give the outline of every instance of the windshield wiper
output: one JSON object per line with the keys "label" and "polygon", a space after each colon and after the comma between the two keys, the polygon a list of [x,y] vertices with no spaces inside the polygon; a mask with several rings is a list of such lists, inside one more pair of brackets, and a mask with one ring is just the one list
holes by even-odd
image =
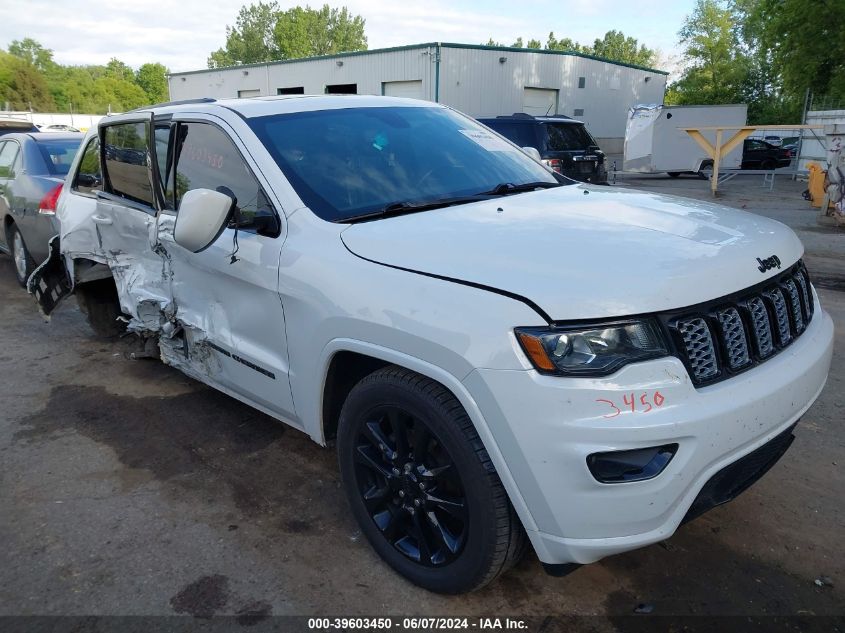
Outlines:
{"label": "windshield wiper", "polygon": [[352,223],[374,219],[396,216],[446,207],[486,200],[492,197],[562,186],[563,183],[539,181],[519,184],[507,183],[500,183],[490,190],[476,194],[465,196],[447,197],[418,202],[402,201],[390,203],[378,210],[372,211],[358,215],[335,219],[335,223]]}
{"label": "windshield wiper", "polygon": [[479,195],[504,195],[532,191],[539,189],[544,189],[558,187],[563,183],[553,182],[540,181],[517,184],[507,182],[498,184],[490,190]]}
{"label": "windshield wiper", "polygon": [[415,202],[402,201],[391,203],[378,210],[350,217],[340,218],[333,221],[337,223],[352,223],[371,219],[388,217],[441,208],[485,200],[489,198],[491,194],[476,194],[476,195],[442,198],[425,201]]}

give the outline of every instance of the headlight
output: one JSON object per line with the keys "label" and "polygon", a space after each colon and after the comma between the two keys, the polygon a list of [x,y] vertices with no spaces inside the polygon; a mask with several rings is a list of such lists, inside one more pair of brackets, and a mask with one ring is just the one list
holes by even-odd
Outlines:
{"label": "headlight", "polygon": [[588,326],[537,328],[516,328],[515,333],[522,347],[536,368],[541,372],[577,376],[596,376],[609,374],[629,363],[660,357],[668,354],[667,346],[657,325],[651,320],[635,320]]}

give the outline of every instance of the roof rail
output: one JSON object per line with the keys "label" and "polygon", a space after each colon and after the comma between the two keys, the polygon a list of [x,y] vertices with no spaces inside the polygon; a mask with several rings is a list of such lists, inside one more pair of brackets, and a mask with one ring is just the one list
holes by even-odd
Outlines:
{"label": "roof rail", "polygon": [[563,114],[551,114],[539,116],[535,116],[530,114],[517,112],[510,115],[500,115],[495,118],[502,119],[515,119],[534,120],[557,119],[575,120],[573,118]]}
{"label": "roof rail", "polygon": [[129,112],[133,112],[147,110],[154,108],[183,105],[205,103],[212,103],[217,101],[215,98],[207,97],[181,100],[158,103],[140,107],[129,111]]}

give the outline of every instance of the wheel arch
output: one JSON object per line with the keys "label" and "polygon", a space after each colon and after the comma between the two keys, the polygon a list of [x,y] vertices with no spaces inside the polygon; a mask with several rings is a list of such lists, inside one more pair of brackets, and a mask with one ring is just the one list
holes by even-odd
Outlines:
{"label": "wheel arch", "polygon": [[85,283],[109,278],[113,278],[113,273],[108,264],[100,260],[88,257],[73,257],[66,260],[69,265],[69,273],[73,282],[74,286]]}
{"label": "wheel arch", "polygon": [[712,168],[713,164],[713,159],[707,158],[701,158],[697,163],[695,168],[693,171],[697,173],[703,170],[703,169]]}
{"label": "wheel arch", "polygon": [[4,241],[8,247],[10,247],[9,240],[9,231],[11,226],[15,223],[13,218],[10,213],[6,213],[3,217],[3,222],[2,226],[3,232],[3,237]]}
{"label": "wheel arch", "polygon": [[[322,378],[317,396],[318,407],[316,428],[311,430],[311,438],[325,446],[336,430],[340,409],[349,391],[364,376],[386,365],[395,365],[415,372],[437,382],[450,392],[460,403],[472,422],[494,465],[511,502],[530,538],[532,532],[537,532],[537,526],[479,407],[472,395],[458,377],[427,361],[404,353],[367,342],[350,339],[335,339],[324,348],[319,365]],[[338,380],[338,372],[349,367],[353,368],[352,375],[345,380]],[[373,368],[361,374],[368,366]],[[346,383],[349,387],[344,391]]]}

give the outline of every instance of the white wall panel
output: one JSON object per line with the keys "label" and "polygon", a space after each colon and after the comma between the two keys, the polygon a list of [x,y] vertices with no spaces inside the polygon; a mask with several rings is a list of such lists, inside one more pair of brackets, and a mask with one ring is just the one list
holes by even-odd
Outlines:
{"label": "white wall panel", "polygon": [[[420,46],[251,66],[175,74],[168,79],[173,100],[207,96],[219,98],[235,98],[240,90],[260,90],[262,95],[275,95],[278,88],[303,87],[306,94],[323,94],[326,85],[356,84],[359,94],[382,94],[383,84],[393,82],[419,82],[421,97],[430,100],[437,100],[473,116],[494,116],[524,111],[525,88],[557,90],[557,113],[575,117],[575,109],[584,111],[578,116],[598,139],[623,139],[628,109],[633,105],[645,103],[662,103],[667,77],[659,73],[577,56],[538,52],[443,45],[440,49],[439,90],[435,78],[437,74],[436,45]],[[583,88],[579,88],[579,78],[583,78]]]}

